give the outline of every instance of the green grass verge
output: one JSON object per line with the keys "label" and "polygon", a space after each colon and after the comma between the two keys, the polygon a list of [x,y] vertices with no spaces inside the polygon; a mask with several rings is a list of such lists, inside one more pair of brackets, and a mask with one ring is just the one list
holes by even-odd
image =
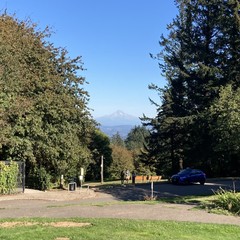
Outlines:
{"label": "green grass verge", "polygon": [[177,197],[161,198],[157,200],[160,202],[168,203],[179,204],[190,204],[201,205],[205,205],[210,204],[213,200],[214,202],[215,196],[213,195],[209,196],[181,196]]}
{"label": "green grass verge", "polygon": [[185,204],[195,204],[197,208],[204,209],[210,212],[218,214],[231,215],[233,215],[240,216],[240,193],[235,192],[231,191],[219,190],[221,191],[217,191],[214,195],[210,196],[193,196],[181,197],[167,198],[163,198],[159,201],[168,203]]}
{"label": "green grass verge", "polygon": [[[213,240],[217,239],[220,240],[240,240],[240,229],[238,226],[228,225],[206,224],[182,222],[166,221],[131,220],[115,219],[83,219],[79,218],[67,219],[40,219],[5,219],[0,221],[0,239],[3,240],[27,240],[31,239],[38,240],[46,240],[67,239],[72,240],[83,239],[87,240],[94,239],[103,240],[107,239],[116,240],[123,240],[128,239],[135,240],[141,240],[146,239],[157,240],[161,239],[168,240],[174,239],[183,240],[189,239],[200,240],[204,239]],[[45,223],[54,222],[58,222],[60,221],[70,221],[83,223],[84,222],[90,223],[92,226],[78,227],[55,227],[49,226]],[[33,223],[33,225],[23,225],[7,228],[1,226],[2,223],[11,222],[16,222],[14,221],[20,222],[19,221],[27,223]]]}

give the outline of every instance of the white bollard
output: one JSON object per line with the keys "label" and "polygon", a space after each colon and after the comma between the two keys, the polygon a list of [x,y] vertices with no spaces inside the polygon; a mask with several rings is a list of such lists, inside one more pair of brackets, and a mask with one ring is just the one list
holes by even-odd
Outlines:
{"label": "white bollard", "polygon": [[151,183],[151,197],[153,200],[153,180]]}

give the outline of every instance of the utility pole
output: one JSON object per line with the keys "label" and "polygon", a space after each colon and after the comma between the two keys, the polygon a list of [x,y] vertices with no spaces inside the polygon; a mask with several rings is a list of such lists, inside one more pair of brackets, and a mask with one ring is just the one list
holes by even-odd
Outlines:
{"label": "utility pole", "polygon": [[101,168],[101,184],[103,184],[103,154],[101,157],[101,166],[100,164]]}

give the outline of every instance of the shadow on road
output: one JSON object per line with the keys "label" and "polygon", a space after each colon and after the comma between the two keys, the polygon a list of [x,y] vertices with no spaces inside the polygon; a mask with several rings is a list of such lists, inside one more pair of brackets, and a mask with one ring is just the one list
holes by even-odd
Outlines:
{"label": "shadow on road", "polygon": [[151,183],[136,184],[134,187],[132,184],[127,184],[123,186],[121,185],[117,185],[101,186],[96,189],[96,191],[109,194],[113,196],[116,200],[131,201],[140,201],[150,197],[152,193],[151,187],[153,186],[153,196],[159,198],[168,197],[172,197],[203,196],[209,196],[215,194],[213,193],[222,188],[226,190],[232,190],[235,188],[236,191],[240,191],[240,181],[238,180],[234,182],[231,180],[208,180],[205,185],[196,184],[182,185],[175,185],[165,182],[156,182],[151,185]]}

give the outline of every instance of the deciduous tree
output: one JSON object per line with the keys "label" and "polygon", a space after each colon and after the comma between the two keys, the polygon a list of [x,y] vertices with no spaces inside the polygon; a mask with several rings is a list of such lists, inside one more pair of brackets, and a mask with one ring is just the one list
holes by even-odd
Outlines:
{"label": "deciduous tree", "polygon": [[66,49],[56,47],[47,40],[51,34],[47,27],[42,31],[38,29],[37,25],[28,20],[24,21],[19,20],[14,16],[10,16],[3,13],[0,17],[0,27],[1,31],[0,38],[0,107],[1,127],[5,130],[0,132],[1,145],[0,153],[2,159],[11,160],[21,160],[26,162],[27,173],[36,167],[44,167],[47,171],[53,175],[64,174],[71,176],[76,175],[82,166],[86,166],[90,163],[91,155],[88,146],[91,133],[95,127],[87,106],[89,96],[83,87],[86,82],[84,78],[80,74],[83,69],[83,65],[80,56],[72,59],[68,56]]}

